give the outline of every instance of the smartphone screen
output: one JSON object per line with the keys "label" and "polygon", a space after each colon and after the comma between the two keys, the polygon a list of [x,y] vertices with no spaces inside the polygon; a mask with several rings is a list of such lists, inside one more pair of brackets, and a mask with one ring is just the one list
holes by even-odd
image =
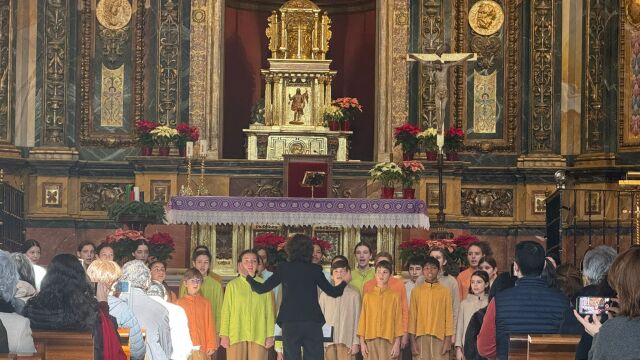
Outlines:
{"label": "smartphone screen", "polygon": [[129,293],[130,283],[127,281],[118,281],[116,284],[115,288],[116,292],[120,293],[121,294],[127,294]]}
{"label": "smartphone screen", "polygon": [[606,297],[578,297],[576,303],[576,309],[579,314],[584,315],[597,315],[602,314],[606,309],[606,305],[611,305],[611,299]]}

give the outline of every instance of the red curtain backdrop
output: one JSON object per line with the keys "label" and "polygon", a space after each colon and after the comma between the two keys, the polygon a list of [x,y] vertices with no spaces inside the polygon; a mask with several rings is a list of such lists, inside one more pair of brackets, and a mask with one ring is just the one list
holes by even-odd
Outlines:
{"label": "red curtain backdrop", "polygon": [[[225,50],[224,105],[223,158],[246,158],[243,128],[248,128],[251,107],[264,93],[263,82],[260,76],[260,69],[267,69],[270,55],[265,31],[270,13],[252,10],[237,9],[227,6],[225,13]],[[338,14],[331,14],[333,36],[330,42],[329,59],[333,60],[331,68],[338,72],[333,85],[333,97],[357,97],[365,108],[363,114],[358,114],[352,126],[355,134],[351,137],[350,159],[373,160],[375,92],[375,70],[376,14],[375,10],[361,12]]]}

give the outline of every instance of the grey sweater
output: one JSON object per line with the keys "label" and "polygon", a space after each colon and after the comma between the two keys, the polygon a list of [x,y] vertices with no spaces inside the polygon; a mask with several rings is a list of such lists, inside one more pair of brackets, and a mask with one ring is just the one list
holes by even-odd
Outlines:
{"label": "grey sweater", "polygon": [[589,353],[589,360],[619,360],[640,359],[640,318],[631,319],[624,316],[620,316],[610,319],[604,323],[596,335],[593,340],[593,344]]}

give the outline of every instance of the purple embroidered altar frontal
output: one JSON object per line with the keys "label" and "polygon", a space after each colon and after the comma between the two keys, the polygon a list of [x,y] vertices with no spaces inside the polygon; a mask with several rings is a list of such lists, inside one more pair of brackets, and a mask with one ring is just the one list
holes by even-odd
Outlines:
{"label": "purple embroidered altar frontal", "polygon": [[202,196],[171,197],[167,214],[167,222],[171,224],[221,224],[306,226],[319,225],[349,227],[383,227],[429,228],[429,220],[426,214],[425,204],[422,200],[394,199],[312,198],[227,197]]}

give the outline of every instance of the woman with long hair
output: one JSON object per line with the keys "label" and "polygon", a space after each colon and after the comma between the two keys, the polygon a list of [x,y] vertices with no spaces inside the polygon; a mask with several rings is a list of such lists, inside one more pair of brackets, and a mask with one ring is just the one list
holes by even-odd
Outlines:
{"label": "woman with long hair", "polygon": [[263,283],[255,281],[243,264],[238,267],[241,275],[246,277],[253,291],[261,294],[269,292],[278,285],[282,283],[282,301],[276,322],[282,329],[284,348],[284,358],[288,360],[302,360],[301,349],[305,359],[323,359],[324,354],[323,345],[322,326],[325,322],[318,300],[317,288],[320,287],[328,296],[335,297],[341,296],[350,276],[346,275],[342,282],[333,286],[325,277],[320,266],[311,262],[313,250],[313,242],[307,235],[296,234],[285,245],[288,256],[288,261],[280,264],[271,277]]}
{"label": "woman with long hair", "polygon": [[23,315],[29,319],[33,329],[76,331],[92,331],[94,335],[94,359],[106,358],[121,359],[125,356],[117,340],[116,326],[108,316],[108,309],[107,298],[109,290],[102,282],[97,285],[95,298],[93,289],[87,280],[84,268],[75,256],[68,254],[60,254],[53,258],[48,268],[47,274],[43,280],[40,292],[28,301],[23,311]]}
{"label": "woman with long hair", "polygon": [[41,247],[40,243],[36,240],[32,239],[27,239],[23,245],[21,252],[27,256],[32,263],[35,277],[35,288],[39,291],[42,280],[46,274],[46,269],[39,265],[41,254]]}

